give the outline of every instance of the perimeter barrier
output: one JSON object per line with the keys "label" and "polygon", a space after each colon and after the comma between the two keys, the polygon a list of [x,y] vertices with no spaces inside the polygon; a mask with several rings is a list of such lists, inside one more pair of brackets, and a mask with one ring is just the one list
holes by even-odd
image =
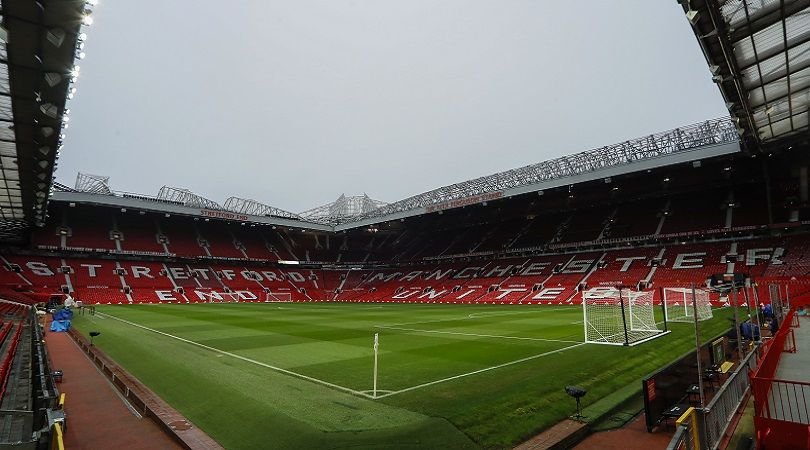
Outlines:
{"label": "perimeter barrier", "polygon": [[785,317],[782,326],[767,346],[765,355],[753,374],[752,382],[754,395],[756,440],[757,448],[762,450],[775,449],[810,449],[810,383],[776,378],[776,373],[783,353],[796,353],[797,349],[794,329],[801,325],[795,309],[791,309]]}

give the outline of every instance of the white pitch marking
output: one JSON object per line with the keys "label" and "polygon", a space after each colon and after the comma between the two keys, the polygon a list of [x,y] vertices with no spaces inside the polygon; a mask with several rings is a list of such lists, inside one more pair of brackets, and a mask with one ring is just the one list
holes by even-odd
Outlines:
{"label": "white pitch marking", "polygon": [[510,339],[536,341],[555,342],[572,343],[583,343],[582,341],[562,340],[514,336],[494,335],[470,333],[455,332],[436,330],[424,330],[407,328],[377,325],[374,327],[379,328],[414,332],[425,333],[431,333],[455,335],[494,338]]}
{"label": "white pitch marking", "polygon": [[[494,312],[488,312],[472,313],[462,317],[456,317],[423,321],[390,324],[384,326],[397,326],[421,324],[436,323],[441,322],[456,321],[468,319],[472,319],[495,316],[535,313],[541,312],[539,308],[534,310],[528,310],[508,312],[502,312],[498,313]],[[572,308],[556,308],[552,309],[544,309],[542,312],[565,311],[570,311]]]}
{"label": "white pitch marking", "polygon": [[225,351],[157,330],[105,313],[98,312],[97,314],[109,317],[124,323],[158,334],[165,336],[211,351],[225,355],[279,372],[336,389],[371,399],[373,397],[360,391],[359,391],[298,373],[248,358],[240,355]]}
{"label": "white pitch marking", "polygon": [[583,341],[574,345],[536,355],[501,364],[454,376],[410,387],[397,391],[388,394],[378,395],[378,399],[403,393],[442,383],[469,376],[493,370],[512,365],[521,363],[553,354],[584,345],[587,345]]}

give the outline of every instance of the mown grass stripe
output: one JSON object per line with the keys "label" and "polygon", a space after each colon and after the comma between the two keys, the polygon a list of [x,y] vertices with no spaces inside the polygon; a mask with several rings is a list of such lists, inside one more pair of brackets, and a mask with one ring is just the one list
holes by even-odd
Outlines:
{"label": "mown grass stripe", "polygon": [[158,334],[183,342],[214,352],[229,356],[234,358],[260,366],[282,373],[326,386],[335,389],[371,399],[373,397],[356,390],[295,372],[248,358],[243,356],[209,346],[177,336],[147,327],[112,315],[107,313],[97,312],[97,314]]}
{"label": "mown grass stripe", "polygon": [[582,341],[562,340],[526,337],[502,335],[495,335],[471,333],[455,332],[436,330],[426,330],[380,325],[375,325],[375,328],[397,330],[421,333],[430,333],[478,337],[508,339],[550,342],[575,343],[583,343]]}
{"label": "mown grass stripe", "polygon": [[525,362],[547,356],[587,344],[587,343],[581,342],[573,345],[520,359],[474,371],[418,385],[399,390],[388,394],[380,395],[376,398],[384,398],[403,393],[458,379],[509,366]]}

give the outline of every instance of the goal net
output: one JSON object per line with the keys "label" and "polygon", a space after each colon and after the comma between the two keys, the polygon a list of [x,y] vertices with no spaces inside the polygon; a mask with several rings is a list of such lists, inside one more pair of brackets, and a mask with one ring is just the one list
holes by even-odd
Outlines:
{"label": "goal net", "polygon": [[233,292],[219,292],[213,291],[207,292],[197,291],[198,295],[202,297],[205,302],[212,303],[238,302],[242,300],[238,294]]}
{"label": "goal net", "polygon": [[240,290],[233,292],[225,292],[211,291],[207,292],[199,291],[195,291],[196,295],[204,302],[213,303],[247,302],[290,301],[290,293],[278,294],[274,294],[276,297],[270,297],[269,294],[264,294],[264,297],[259,293],[247,290]]}
{"label": "goal net", "polygon": [[606,288],[594,288],[582,292],[582,300],[584,320],[585,342],[592,343],[632,346],[660,336],[666,333],[658,328],[655,318],[655,307],[653,299],[653,292],[634,291],[626,289]]}
{"label": "goal net", "polygon": [[697,312],[697,317],[699,321],[707,320],[713,317],[709,294],[707,291],[700,289],[695,289],[695,294],[693,299],[692,288],[663,288],[663,298],[665,315],[667,322],[694,322],[694,313]]}
{"label": "goal net", "polygon": [[284,302],[292,302],[292,296],[290,292],[267,292],[265,295],[265,303]]}

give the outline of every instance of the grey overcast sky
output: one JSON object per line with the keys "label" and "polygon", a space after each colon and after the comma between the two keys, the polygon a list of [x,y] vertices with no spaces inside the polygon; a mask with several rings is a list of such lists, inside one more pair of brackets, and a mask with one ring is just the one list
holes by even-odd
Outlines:
{"label": "grey overcast sky", "polygon": [[230,195],[253,198],[295,213],[334,200],[340,193],[361,194],[392,202],[436,187],[728,114],[689,26],[676,1],[626,0],[582,0],[559,2],[535,0],[232,0],[227,2],[203,0],[100,0],[90,28],[75,99],[70,102],[71,119],[57,174],[60,182],[73,185],[77,171],[110,176],[115,190],[153,194],[163,185],[188,188],[221,203]]}

